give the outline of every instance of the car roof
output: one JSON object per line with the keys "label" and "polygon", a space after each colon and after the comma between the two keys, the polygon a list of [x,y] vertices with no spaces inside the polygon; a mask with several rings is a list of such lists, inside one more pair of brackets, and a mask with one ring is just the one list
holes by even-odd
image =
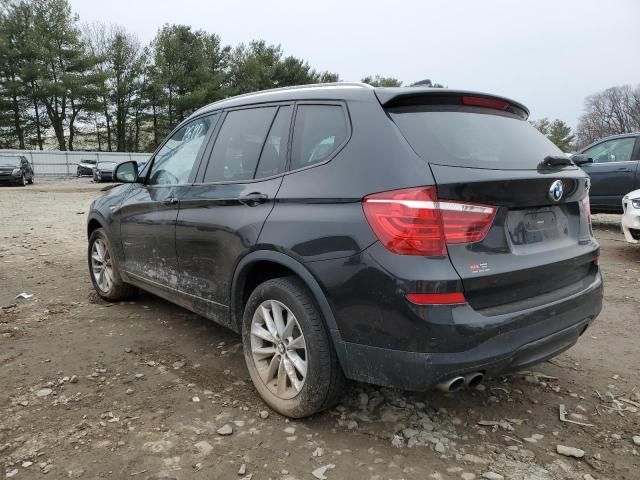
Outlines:
{"label": "car roof", "polygon": [[337,82],[305,85],[279,88],[254,92],[231,97],[213,103],[201,108],[192,114],[189,118],[223,109],[283,101],[310,100],[355,100],[362,99],[377,100],[383,105],[389,105],[400,97],[409,97],[429,95],[449,96],[474,95],[504,100],[520,108],[528,115],[530,111],[520,103],[504,97],[485,93],[443,88],[415,87],[373,87],[365,83],[351,82]]}

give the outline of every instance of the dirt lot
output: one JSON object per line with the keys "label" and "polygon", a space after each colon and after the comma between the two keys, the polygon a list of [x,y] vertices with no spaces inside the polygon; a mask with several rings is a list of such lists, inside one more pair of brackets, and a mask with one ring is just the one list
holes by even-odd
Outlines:
{"label": "dirt lot", "polygon": [[[600,318],[572,350],[536,368],[534,373],[490,380],[478,389],[450,395],[434,392],[417,395],[358,384],[352,385],[337,408],[303,421],[289,421],[266,409],[255,393],[245,368],[238,336],[151,295],[142,294],[132,302],[109,305],[94,295],[87,273],[85,223],[90,201],[100,194],[99,187],[84,179],[46,182],[23,188],[0,188],[0,478],[227,479],[447,479],[588,479],[640,479],[640,436],[640,319],[640,247],[624,244],[614,216],[595,216],[594,225],[603,250],[601,260],[606,282],[606,303]],[[557,454],[558,444],[583,450],[582,459]],[[568,420],[587,425],[559,421],[559,405],[565,405]],[[216,431],[227,424],[233,433],[224,437]],[[29,299],[15,299],[22,292],[34,295]]]}

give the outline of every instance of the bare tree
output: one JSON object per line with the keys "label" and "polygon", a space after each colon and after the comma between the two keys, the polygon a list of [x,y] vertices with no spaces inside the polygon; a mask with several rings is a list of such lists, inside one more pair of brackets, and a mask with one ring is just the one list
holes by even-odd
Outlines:
{"label": "bare tree", "polygon": [[640,131],[640,85],[634,87],[627,85],[612,87],[604,91],[593,94],[585,99],[585,111],[581,117],[577,130],[577,146],[581,147],[599,139],[610,135]]}

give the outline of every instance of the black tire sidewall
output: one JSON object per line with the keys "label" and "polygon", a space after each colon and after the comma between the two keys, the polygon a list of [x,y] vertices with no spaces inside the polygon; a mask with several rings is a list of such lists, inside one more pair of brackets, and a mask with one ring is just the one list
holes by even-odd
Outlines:
{"label": "black tire sidewall", "polygon": [[[251,295],[247,303],[243,318],[243,345],[247,366],[254,385],[265,402],[274,410],[288,417],[299,418],[311,415],[323,408],[330,386],[332,364],[329,360],[331,345],[320,314],[310,295],[302,285],[287,279],[276,279],[268,281],[258,286]],[[307,372],[304,385],[300,393],[293,398],[287,400],[276,397],[265,385],[258,373],[251,352],[251,340],[250,329],[253,315],[258,306],[265,300],[276,300],[287,306],[294,314],[305,338],[307,353]],[[300,301],[302,293],[304,300]]]}

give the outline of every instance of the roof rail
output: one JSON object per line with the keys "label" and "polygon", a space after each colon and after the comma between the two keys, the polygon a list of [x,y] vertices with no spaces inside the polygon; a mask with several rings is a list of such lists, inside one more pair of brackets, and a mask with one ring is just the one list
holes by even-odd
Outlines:
{"label": "roof rail", "polygon": [[261,94],[289,90],[294,90],[323,87],[357,87],[374,89],[374,87],[365,83],[359,82],[332,82],[328,83],[320,83],[291,86],[278,87],[274,88],[245,93],[225,98],[214,103],[240,98]]}
{"label": "roof rail", "polygon": [[351,88],[356,87],[370,89],[375,89],[371,85],[360,82],[331,82],[329,83],[320,83],[281,87],[251,92],[228,97],[206,105],[195,111],[192,115],[196,114],[203,110],[208,109],[212,106],[233,100],[248,97],[282,91],[293,90],[299,90],[315,88],[339,87]]}

